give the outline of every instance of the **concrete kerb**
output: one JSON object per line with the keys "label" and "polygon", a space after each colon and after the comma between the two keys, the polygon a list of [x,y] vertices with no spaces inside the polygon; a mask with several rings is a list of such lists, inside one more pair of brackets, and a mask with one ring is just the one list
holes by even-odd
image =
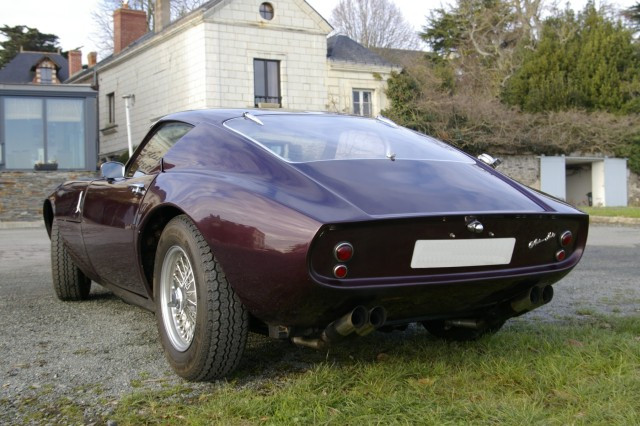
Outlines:
{"label": "concrete kerb", "polygon": [[44,228],[44,221],[0,221],[0,229],[27,229],[40,228]]}
{"label": "concrete kerb", "polygon": [[636,226],[640,226],[640,218],[615,217],[599,216],[590,216],[590,223],[597,224],[608,224],[621,225]]}

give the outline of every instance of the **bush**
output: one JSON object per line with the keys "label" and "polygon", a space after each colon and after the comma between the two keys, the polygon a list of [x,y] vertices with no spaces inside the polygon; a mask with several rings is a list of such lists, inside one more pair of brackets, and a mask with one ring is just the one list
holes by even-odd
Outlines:
{"label": "bush", "polygon": [[452,93],[443,86],[442,82],[428,63],[424,62],[407,68],[400,74],[395,74],[389,79],[387,92],[390,102],[390,108],[382,112],[399,124],[441,139],[475,155],[485,151],[493,155],[535,154],[558,155],[602,154],[628,157],[630,169],[640,174],[640,121],[636,114],[623,116],[604,112],[588,112],[581,110],[571,110],[554,112],[526,113],[505,105],[494,97],[475,93],[471,91]]}

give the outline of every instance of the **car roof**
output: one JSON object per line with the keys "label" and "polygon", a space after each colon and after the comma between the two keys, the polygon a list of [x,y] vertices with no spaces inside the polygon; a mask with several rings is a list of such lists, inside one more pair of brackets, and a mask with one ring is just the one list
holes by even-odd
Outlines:
{"label": "car roof", "polygon": [[296,114],[315,115],[319,114],[324,115],[339,115],[323,112],[297,111],[282,109],[275,110],[271,109],[269,110],[250,108],[245,109],[210,109],[192,110],[175,113],[163,117],[158,121],[182,121],[194,125],[201,123],[221,124],[227,120],[240,117],[247,112],[255,116],[268,115],[279,115]]}

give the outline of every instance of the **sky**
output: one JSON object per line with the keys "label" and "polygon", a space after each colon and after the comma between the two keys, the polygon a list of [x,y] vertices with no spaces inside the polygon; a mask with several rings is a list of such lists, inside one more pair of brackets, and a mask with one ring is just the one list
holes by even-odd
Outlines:
{"label": "sky", "polygon": [[[90,11],[95,10],[98,0],[0,0],[0,25],[24,25],[37,28],[40,32],[54,34],[58,36],[63,50],[81,48],[83,55],[83,62],[86,63],[86,53],[98,50],[91,40],[91,36],[94,31],[94,26]],[[448,4],[450,0],[395,0],[396,5],[400,8],[405,18],[419,31],[425,22],[425,16],[429,15],[431,9],[436,8],[443,4]],[[339,0],[306,0],[310,5],[328,20],[332,10]],[[612,0],[607,2],[619,8],[626,8],[636,4],[639,0]],[[582,9],[587,0],[570,0],[569,2],[574,9]]]}

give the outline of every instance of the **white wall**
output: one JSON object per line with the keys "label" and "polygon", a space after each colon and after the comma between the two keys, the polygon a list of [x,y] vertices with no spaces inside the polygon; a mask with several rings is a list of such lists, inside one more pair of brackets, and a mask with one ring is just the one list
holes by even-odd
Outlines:
{"label": "white wall", "polygon": [[385,91],[387,86],[386,81],[390,76],[391,68],[372,65],[353,64],[327,60],[328,76],[328,98],[325,109],[334,112],[349,113],[353,113],[353,99],[352,90],[357,89],[370,90],[372,93],[372,112],[373,116],[380,114],[380,111],[388,107]]}
{"label": "white wall", "polygon": [[104,155],[124,149],[127,145],[127,134],[125,114],[125,105],[122,96],[132,94],[136,97],[131,111],[132,141],[134,146],[138,145],[154,121],[164,115],[182,110],[202,108],[206,107],[205,50],[205,37],[204,24],[192,26],[165,36],[160,43],[156,43],[150,48],[139,49],[131,53],[125,52],[112,63],[102,67],[99,73],[99,128],[103,129],[108,126],[108,117],[107,94],[115,93],[115,123],[117,127],[115,133],[100,135],[100,153]]}
{"label": "white wall", "polygon": [[275,10],[274,18],[268,22],[259,16],[259,7],[262,1],[254,0],[235,0],[221,3],[207,13],[206,22],[207,107],[254,108],[254,80],[253,59],[280,60],[280,85],[283,108],[298,110],[324,110],[326,103],[326,53],[326,36],[332,29],[307,4],[299,0],[283,0],[270,2]]}
{"label": "white wall", "polygon": [[592,186],[593,202],[593,206],[606,206],[605,197],[605,165],[604,161],[597,161],[592,164]]}
{"label": "white wall", "polygon": [[540,169],[541,191],[561,199],[566,199],[566,183],[565,160],[565,156],[542,156],[540,159]]}
{"label": "white wall", "polygon": [[626,159],[610,158],[604,158],[605,200],[605,205],[610,207],[617,206],[627,206],[628,201],[627,188],[627,182],[628,176]]}

